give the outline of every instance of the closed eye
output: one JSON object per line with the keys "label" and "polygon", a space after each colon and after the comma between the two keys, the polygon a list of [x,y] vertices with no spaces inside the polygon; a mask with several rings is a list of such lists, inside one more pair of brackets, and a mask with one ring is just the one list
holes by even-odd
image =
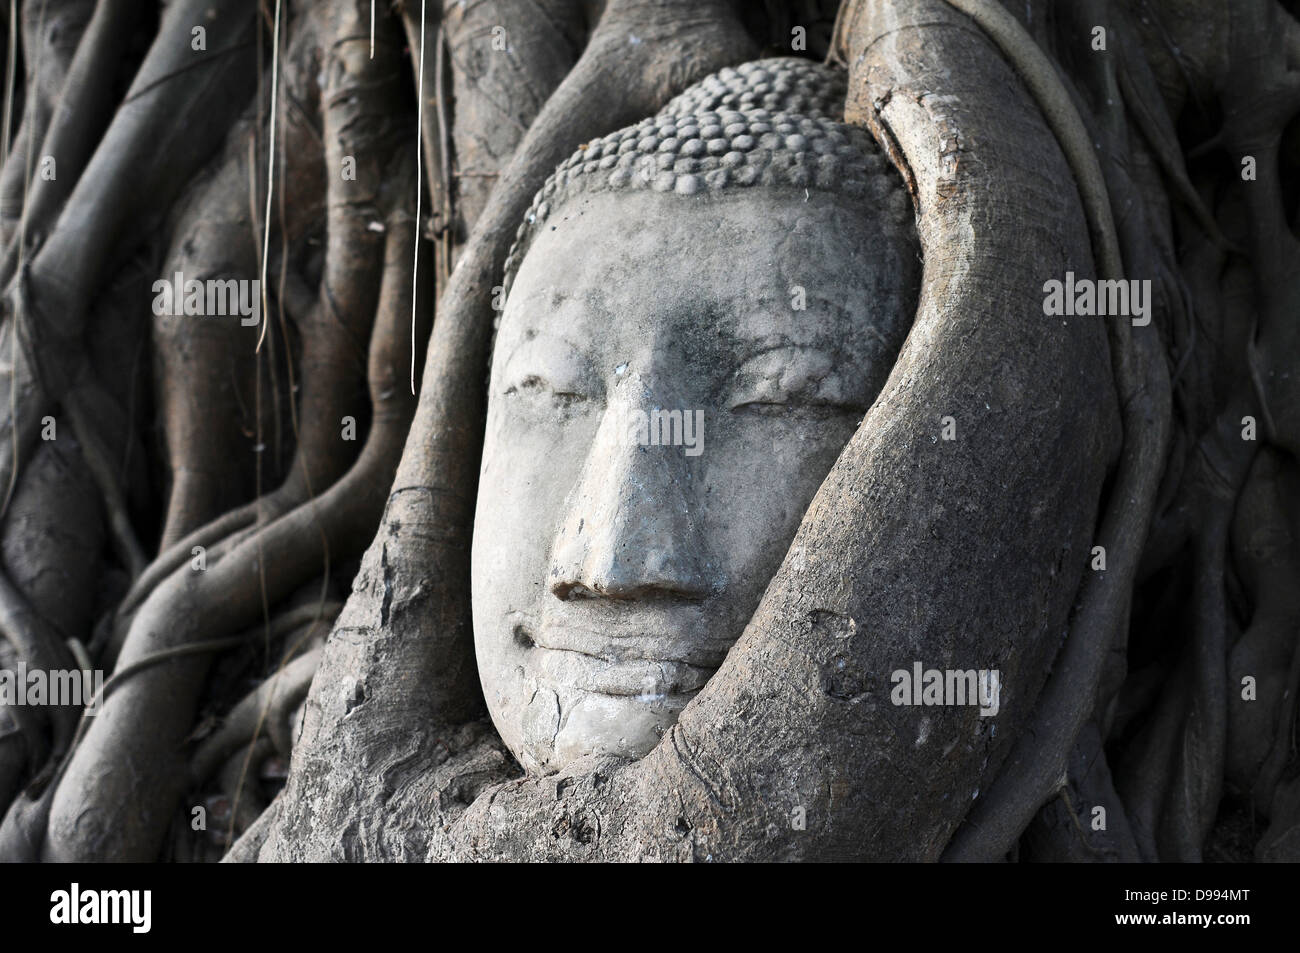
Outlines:
{"label": "closed eye", "polygon": [[797,395],[793,395],[786,399],[772,398],[744,401],[731,406],[732,413],[769,417],[790,417],[802,419],[827,419],[846,416],[861,416],[866,412],[857,406],[814,398],[808,398]]}
{"label": "closed eye", "polygon": [[792,420],[841,420],[855,415],[859,418],[865,414],[864,394],[855,375],[844,376],[839,366],[840,357],[834,352],[819,348],[787,344],[780,344],[753,355],[737,369],[728,388],[728,403],[733,413],[744,416],[773,417]]}
{"label": "closed eye", "polygon": [[547,399],[556,407],[566,409],[585,401],[589,398],[570,386],[556,386],[539,375],[527,375],[504,391],[504,396],[521,396],[538,400]]}

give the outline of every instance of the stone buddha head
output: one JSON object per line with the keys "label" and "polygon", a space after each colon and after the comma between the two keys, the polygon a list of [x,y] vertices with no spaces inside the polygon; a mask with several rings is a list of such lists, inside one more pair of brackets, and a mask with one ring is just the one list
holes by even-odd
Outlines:
{"label": "stone buddha head", "polygon": [[817,489],[881,389],[913,318],[921,265],[909,199],[867,132],[841,123],[845,83],[836,69],[784,57],[724,70],[684,92],[656,116],[583,146],[551,176],[529,210],[506,268],[507,294],[493,348],[486,432],[473,537],[472,598],[477,665],[489,712],[505,743],[532,774],[553,771],[584,755],[643,756],[714,673],[745,628]]}

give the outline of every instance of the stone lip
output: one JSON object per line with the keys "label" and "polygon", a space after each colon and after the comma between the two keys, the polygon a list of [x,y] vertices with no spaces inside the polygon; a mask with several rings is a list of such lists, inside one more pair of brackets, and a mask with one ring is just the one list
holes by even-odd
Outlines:
{"label": "stone lip", "polygon": [[717,618],[690,605],[654,607],[639,605],[602,607],[593,611],[581,610],[547,611],[540,620],[514,613],[517,638],[543,649],[576,653],[612,664],[634,661],[679,664],[702,670],[713,670],[721,665],[734,638],[718,639],[712,634]]}
{"label": "stone lip", "polygon": [[694,695],[705,685],[718,667],[702,668],[677,661],[636,658],[614,661],[571,650],[538,647],[534,651],[539,653],[537,677],[555,686],[605,695],[651,697],[657,700],[669,697]]}

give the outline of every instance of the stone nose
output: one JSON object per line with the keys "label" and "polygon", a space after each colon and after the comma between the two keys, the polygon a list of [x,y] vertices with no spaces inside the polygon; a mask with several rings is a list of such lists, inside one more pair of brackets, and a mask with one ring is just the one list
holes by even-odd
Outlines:
{"label": "stone nose", "polygon": [[561,600],[584,598],[643,599],[665,596],[694,601],[721,587],[723,581],[716,573],[695,502],[701,488],[695,483],[700,471],[682,446],[644,444],[644,421],[652,411],[641,402],[618,399],[610,401],[586,459],[578,481],[568,498],[564,520],[553,544],[549,588]]}

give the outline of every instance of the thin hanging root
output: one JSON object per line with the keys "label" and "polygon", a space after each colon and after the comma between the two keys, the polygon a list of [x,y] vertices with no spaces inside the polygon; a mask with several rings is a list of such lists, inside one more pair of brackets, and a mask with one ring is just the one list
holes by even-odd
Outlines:
{"label": "thin hanging root", "polygon": [[268,305],[267,272],[269,259],[272,203],[275,179],[275,142],[278,113],[279,60],[281,45],[281,0],[275,0],[273,25],[271,37],[272,49],[271,82],[271,107],[269,119],[269,134],[266,209],[263,217],[261,266],[260,279],[262,297],[261,322],[256,350],[260,352],[270,318]]}
{"label": "thin hanging root", "polygon": [[228,848],[238,834],[252,826],[267,806],[261,795],[249,789],[246,783],[249,766],[261,765],[276,752],[269,738],[262,737],[256,739],[243,750],[233,754],[221,768],[218,783],[220,789],[230,805],[230,813],[225,834],[224,846]]}

